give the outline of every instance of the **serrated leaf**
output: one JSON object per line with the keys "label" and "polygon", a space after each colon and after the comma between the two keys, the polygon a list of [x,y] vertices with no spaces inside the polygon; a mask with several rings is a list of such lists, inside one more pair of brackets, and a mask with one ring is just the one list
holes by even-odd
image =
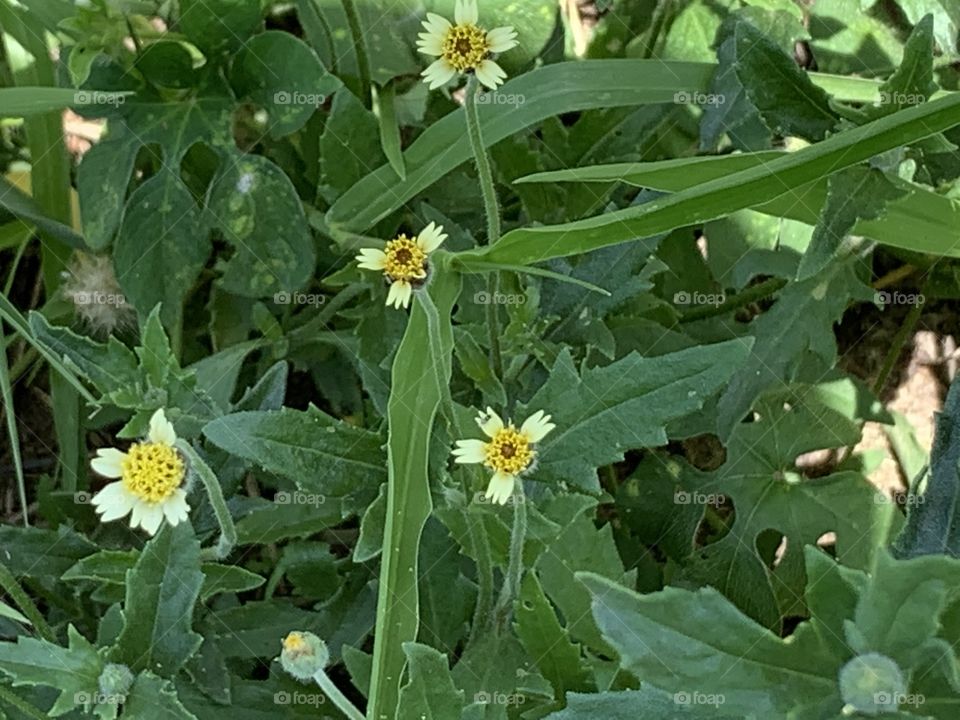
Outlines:
{"label": "serrated leaf", "polygon": [[250,3],[243,0],[180,0],[180,23],[186,36],[212,60],[215,56],[243,46],[246,38],[250,37],[261,24],[261,7],[256,3]]}
{"label": "serrated leaf", "polygon": [[518,409],[518,419],[540,409],[552,415],[556,428],[541,444],[535,478],[545,482],[567,482],[592,492],[600,490],[595,468],[621,460],[627,450],[665,445],[667,441],[665,423],[697,410],[745,362],[753,341],[745,339],[693,348],[653,358],[643,358],[636,352],[606,366],[577,371],[568,350],[563,351],[552,369],[548,380],[529,401]]}
{"label": "serrated leaf", "polygon": [[125,663],[133,669],[154,671],[171,678],[201,645],[202,637],[192,630],[194,608],[203,582],[203,575],[200,569],[200,546],[188,521],[174,526],[165,523],[158,535],[148,542],[134,567],[127,573],[124,609],[124,627],[111,654],[113,661]]}
{"label": "serrated leaf", "polygon": [[285,408],[278,411],[255,411],[234,413],[215,420],[204,427],[204,435],[217,446],[234,455],[256,463],[268,471],[290,479],[304,492],[322,496],[324,504],[339,499],[349,499],[365,507],[386,479],[386,460],[382,447],[382,439],[378,434],[349,425],[311,407],[307,412]]}
{"label": "serrated leaf", "polygon": [[700,703],[694,705],[692,695],[686,696],[682,693],[668,693],[645,682],[639,690],[613,691],[598,693],[568,693],[566,708],[546,716],[546,720],[661,720],[668,718],[672,720],[744,720],[744,716],[726,715],[718,702],[711,704],[705,696]]}
{"label": "serrated leaf", "polygon": [[523,579],[515,613],[517,634],[538,669],[553,687],[556,698],[562,701],[568,691],[588,690],[590,686],[589,676],[581,659],[580,646],[570,641],[567,631],[561,625],[541,586],[536,573],[528,572]]}
{"label": "serrated leaf", "polygon": [[56,531],[37,528],[26,528],[9,525],[0,525],[0,559],[16,577],[28,577],[53,581],[59,580],[65,572],[79,560],[97,551],[97,546],[81,535],[63,525]]}
{"label": "serrated leaf", "polygon": [[48,686],[60,691],[49,713],[49,717],[58,717],[67,713],[77,706],[87,706],[98,691],[98,679],[102,670],[103,662],[94,646],[85,639],[71,624],[68,628],[68,649],[47,642],[20,635],[16,643],[0,641],[0,671],[11,677],[13,686],[34,685]]}
{"label": "serrated leaf", "polygon": [[408,663],[409,682],[400,689],[397,716],[415,718],[422,720],[444,720],[458,717],[464,704],[463,692],[455,687],[451,677],[446,656],[431,647],[413,642],[406,642],[403,647]]}
{"label": "serrated leaf", "polygon": [[827,183],[827,197],[807,251],[801,260],[797,275],[797,280],[806,280],[821,272],[836,255],[844,239],[858,222],[876,220],[882,216],[888,204],[906,195],[906,191],[896,186],[879,170],[862,166],[855,166],[829,176]]}
{"label": "serrated leaf", "polygon": [[142,672],[136,679],[130,690],[124,703],[123,717],[138,718],[157,718],[161,720],[197,720],[196,716],[190,712],[181,704],[174,686],[170,681],[162,678],[150,672]]}

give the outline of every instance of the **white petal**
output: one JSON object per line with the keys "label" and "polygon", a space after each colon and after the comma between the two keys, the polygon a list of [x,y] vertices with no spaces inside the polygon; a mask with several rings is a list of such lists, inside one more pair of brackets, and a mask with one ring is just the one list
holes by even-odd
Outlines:
{"label": "white petal", "polygon": [[417,244],[424,252],[429,253],[441,245],[448,236],[444,234],[442,226],[437,226],[432,222],[421,231],[417,238]]}
{"label": "white petal", "polygon": [[493,29],[487,33],[487,39],[491,52],[496,53],[506,52],[519,44],[517,40],[517,34],[513,27],[507,26]]}
{"label": "white petal", "polygon": [[503,421],[500,417],[491,407],[487,407],[485,412],[479,414],[476,420],[480,428],[487,436],[492,438],[496,433],[504,427]]}
{"label": "white petal", "polygon": [[432,63],[420,74],[431,90],[441,87],[456,75],[456,70],[445,59],[441,58]]}
{"label": "white petal", "polygon": [[483,463],[486,458],[486,450],[487,444],[481,440],[470,439],[456,441],[456,448],[451,452],[456,459],[455,462],[461,464]]}
{"label": "white petal", "polygon": [[91,502],[96,508],[96,512],[100,515],[103,522],[112,521],[124,516],[130,512],[136,501],[136,497],[126,490],[122,482],[115,482],[109,484],[102,489],[92,498]]}
{"label": "white petal", "polygon": [[427,19],[421,23],[428,33],[437,35],[443,38],[453,25],[445,18],[434,13],[427,13]]}
{"label": "white petal", "polygon": [[381,271],[386,267],[387,257],[386,253],[378,249],[365,248],[360,250],[360,254],[356,256],[359,267],[363,269]]}
{"label": "white petal", "polygon": [[485,492],[484,497],[494,503],[503,505],[508,501],[514,489],[515,481],[515,476],[502,472],[497,471],[491,478]]}
{"label": "white petal", "polygon": [[505,71],[494,61],[488,59],[481,62],[479,66],[475,69],[476,76],[482,84],[490,89],[496,89],[503,81],[506,77]]}
{"label": "white petal", "polygon": [[176,443],[177,437],[173,425],[166,418],[164,410],[161,408],[156,411],[151,418],[149,429],[148,438],[151,442],[164,444],[172,446]]}
{"label": "white petal", "polygon": [[140,526],[151,536],[155,535],[163,520],[164,516],[163,508],[161,503],[141,503],[141,512],[139,520]]}
{"label": "white petal", "polygon": [[458,24],[476,24],[478,21],[478,8],[475,0],[457,0],[455,8],[455,19]]}
{"label": "white petal", "polygon": [[550,423],[551,416],[545,414],[543,410],[540,410],[528,417],[521,427],[521,433],[526,437],[529,442],[534,443],[538,442],[557,426],[554,424]]}
{"label": "white petal", "polygon": [[167,520],[172,526],[176,526],[181,521],[187,520],[189,511],[189,506],[186,500],[186,492],[181,489],[177,489],[162,505],[163,513]]}
{"label": "white petal", "polygon": [[418,49],[421,53],[432,56],[438,56],[442,55],[442,48],[444,36],[440,34],[429,32],[419,33],[417,44]]}
{"label": "white petal", "polygon": [[412,296],[412,287],[409,282],[397,280],[391,284],[386,301],[386,305],[392,305],[398,309],[402,307],[405,308],[409,307],[410,300]]}
{"label": "white petal", "polygon": [[127,454],[114,448],[102,448],[97,450],[97,457],[91,460],[90,466],[94,471],[103,476],[109,478],[118,478],[122,476],[122,463]]}

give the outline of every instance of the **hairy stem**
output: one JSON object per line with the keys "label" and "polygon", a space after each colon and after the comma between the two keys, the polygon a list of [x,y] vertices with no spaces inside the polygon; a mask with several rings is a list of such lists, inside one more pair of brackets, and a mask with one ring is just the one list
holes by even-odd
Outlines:
{"label": "hairy stem", "polygon": [[517,477],[515,481],[515,489],[510,501],[514,503],[514,513],[508,559],[508,567],[495,612],[499,624],[502,629],[510,615],[515,600],[518,595],[523,572],[523,549],[525,541],[527,526],[526,501],[521,478]]}
{"label": "hairy stem", "polygon": [[217,560],[222,560],[228,556],[236,544],[237,540],[236,528],[226,504],[221,486],[216,476],[190,444],[184,441],[179,441],[176,446],[185,456],[189,464],[190,471],[195,472],[203,484],[210,501],[221,532],[217,545],[213,548],[205,548],[202,554]]}

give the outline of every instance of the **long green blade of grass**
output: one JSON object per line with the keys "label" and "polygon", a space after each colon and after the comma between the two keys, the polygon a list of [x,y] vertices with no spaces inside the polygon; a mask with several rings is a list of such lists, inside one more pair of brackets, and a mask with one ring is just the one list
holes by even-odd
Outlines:
{"label": "long green blade of grass", "polygon": [[[798,189],[878,154],[916,141],[960,124],[960,95],[951,95],[925,104],[905,109],[867,124],[841,132],[824,141],[751,168],[695,185],[670,196],[572,223],[514,230],[505,235],[496,245],[461,253],[457,259],[469,266],[487,263],[528,264],[581,253],[722,217],[735,211],[753,207],[781,198],[790,199]],[[945,253],[951,251],[947,240],[940,238],[936,248]],[[934,238],[924,242],[929,247]]]}
{"label": "long green blade of grass", "polygon": [[[948,198],[895,176],[889,176],[890,181],[907,192],[905,196],[889,203],[881,219],[860,221],[854,228],[854,234],[870,238],[881,243],[914,251],[960,257],[960,204]],[[629,163],[601,165],[535,174],[519,179],[519,183],[595,182],[624,182],[636,186],[671,192],[680,192],[698,184],[771,162],[785,156],[784,152],[766,151],[734,155],[687,158],[645,163]],[[772,200],[753,207],[757,211],[777,217],[784,217],[815,225],[826,199],[827,187],[826,177],[798,187]]]}
{"label": "long green blade of grass", "polygon": [[390,397],[388,404],[388,480],[386,522],[384,532],[374,650],[367,717],[371,720],[392,720],[396,711],[405,663],[403,644],[416,640],[419,623],[418,579],[417,564],[420,535],[432,509],[428,471],[429,446],[434,419],[450,380],[452,348],[451,310],[460,293],[459,275],[439,267],[427,297],[419,293],[415,298],[407,328],[393,364]]}

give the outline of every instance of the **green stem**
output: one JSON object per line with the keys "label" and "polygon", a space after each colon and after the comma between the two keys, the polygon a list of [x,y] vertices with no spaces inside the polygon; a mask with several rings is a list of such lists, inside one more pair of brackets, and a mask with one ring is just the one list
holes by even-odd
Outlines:
{"label": "green stem", "polygon": [[348,698],[347,699],[328,676],[323,669],[319,669],[313,677],[325,694],[337,707],[345,716],[351,720],[365,720],[364,714],[359,711]]}
{"label": "green stem", "polygon": [[526,537],[527,524],[526,499],[521,478],[517,477],[515,481],[515,488],[511,500],[514,504],[514,514],[508,559],[508,566],[495,611],[495,615],[501,627],[505,624],[510,615],[516,596],[518,595],[523,572],[523,549]]}
{"label": "green stem", "polygon": [[[487,243],[492,246],[499,240],[501,233],[500,212],[490,164],[484,145],[476,103],[476,98],[479,88],[476,76],[471,75],[466,86],[465,95],[465,111],[468,133],[477,168],[487,223]],[[487,289],[489,300],[485,308],[491,364],[494,373],[498,378],[502,378],[503,368],[497,307],[494,301],[499,291],[499,275],[494,271],[488,278]]]}
{"label": "green stem", "polygon": [[369,106],[371,102],[371,76],[369,62],[364,41],[359,15],[353,0],[341,0],[345,12],[352,36],[360,76],[361,88],[361,96],[365,106]]}
{"label": "green stem", "polygon": [[489,542],[481,523],[475,518],[471,518],[466,510],[468,529],[477,570],[477,582],[478,586],[477,597],[473,621],[467,646],[472,645],[489,626],[493,601],[493,570]]}
{"label": "green stem", "polygon": [[771,278],[747,289],[727,299],[723,302],[715,306],[704,306],[696,308],[682,314],[680,318],[680,323],[686,323],[722,315],[745,306],[774,294],[787,285],[787,280],[783,278]]}
{"label": "green stem", "polygon": [[25,716],[34,720],[44,720],[50,716],[30,704],[3,684],[0,684],[0,702],[5,703],[15,708]]}
{"label": "green stem", "polygon": [[0,562],[0,586],[18,607],[23,614],[31,623],[43,639],[56,644],[57,640],[55,634],[37,607],[21,586],[13,574],[4,563]]}
{"label": "green stem", "polygon": [[[11,384],[5,338],[0,331],[0,373],[0,394],[7,425],[8,436],[10,441],[12,458],[14,465],[19,499],[23,512],[24,527],[29,527],[29,515],[24,473]],[[0,330],[2,332],[2,323],[0,323]]]}
{"label": "green stem", "polygon": [[216,560],[222,560],[228,556],[236,544],[237,540],[236,528],[226,504],[219,481],[213,472],[189,443],[178,440],[177,447],[187,459],[191,471],[196,473],[200,477],[209,498],[221,531],[220,537],[215,548],[204,548],[203,555]]}

